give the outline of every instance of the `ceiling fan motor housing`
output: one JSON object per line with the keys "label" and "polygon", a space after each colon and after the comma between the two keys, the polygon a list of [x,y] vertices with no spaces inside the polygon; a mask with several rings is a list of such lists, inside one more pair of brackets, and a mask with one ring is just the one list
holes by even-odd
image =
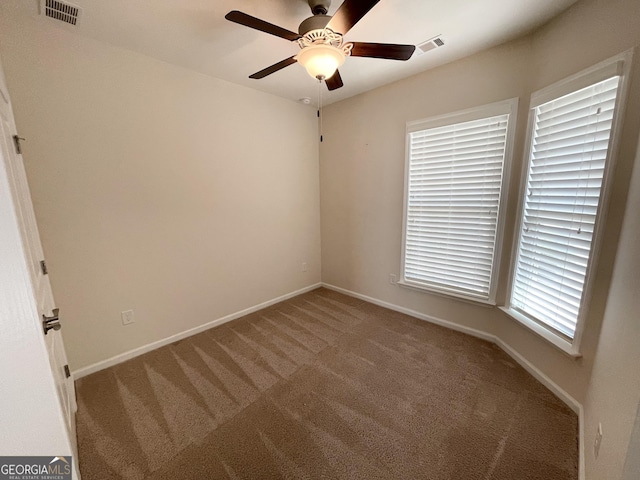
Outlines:
{"label": "ceiling fan motor housing", "polygon": [[315,15],[304,20],[300,25],[298,31],[299,35],[304,35],[309,32],[313,30],[320,30],[324,29],[331,19],[333,17],[323,14]]}

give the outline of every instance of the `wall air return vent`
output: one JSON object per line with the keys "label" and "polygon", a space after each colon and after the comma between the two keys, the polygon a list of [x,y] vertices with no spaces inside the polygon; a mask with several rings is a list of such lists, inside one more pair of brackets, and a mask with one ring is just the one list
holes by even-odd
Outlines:
{"label": "wall air return vent", "polygon": [[440,35],[437,36],[432,38],[418,45],[417,45],[419,53],[425,53],[431,50],[442,47],[446,44]]}
{"label": "wall air return vent", "polygon": [[57,0],[41,0],[40,14],[45,16],[71,25],[76,26],[81,17],[82,9],[79,7],[70,3]]}

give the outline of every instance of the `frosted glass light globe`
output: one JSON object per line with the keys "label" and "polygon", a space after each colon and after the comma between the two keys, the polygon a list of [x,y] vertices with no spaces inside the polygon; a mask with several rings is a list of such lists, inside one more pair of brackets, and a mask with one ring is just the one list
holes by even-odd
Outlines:
{"label": "frosted glass light globe", "polygon": [[345,61],[346,56],[342,50],[333,46],[324,44],[312,45],[304,48],[296,57],[297,61],[304,66],[310,76],[314,78],[328,79],[332,77],[336,71]]}

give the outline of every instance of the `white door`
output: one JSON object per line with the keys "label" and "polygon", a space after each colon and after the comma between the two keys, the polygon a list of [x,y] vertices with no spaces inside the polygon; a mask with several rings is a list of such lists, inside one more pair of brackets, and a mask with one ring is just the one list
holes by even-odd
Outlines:
{"label": "white door", "polygon": [[[27,330],[43,336],[49,360],[50,371],[46,373],[53,377],[59,409],[62,415],[77,466],[75,419],[76,403],[73,379],[68,372],[66,355],[60,330],[51,329],[45,334],[42,320],[44,315],[53,317],[55,305],[48,276],[43,265],[44,257],[21,155],[17,153],[14,137],[16,130],[11,104],[2,69],[0,64],[0,144],[3,174],[8,189],[3,194],[2,201],[13,205],[15,223],[12,227],[9,217],[4,219],[1,229],[18,228],[24,260],[22,264],[30,281],[32,302],[40,317],[34,320],[39,328]],[[52,321],[49,325],[55,325],[59,322]]]}

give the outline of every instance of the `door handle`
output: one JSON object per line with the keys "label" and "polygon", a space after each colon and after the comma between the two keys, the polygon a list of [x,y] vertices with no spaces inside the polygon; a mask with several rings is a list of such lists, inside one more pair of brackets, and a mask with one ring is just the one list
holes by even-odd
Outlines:
{"label": "door handle", "polygon": [[56,331],[61,329],[61,325],[59,319],[59,308],[52,309],[52,316],[48,317],[44,314],[42,315],[43,319],[42,324],[43,322],[43,329],[46,336],[49,330],[54,330]]}

